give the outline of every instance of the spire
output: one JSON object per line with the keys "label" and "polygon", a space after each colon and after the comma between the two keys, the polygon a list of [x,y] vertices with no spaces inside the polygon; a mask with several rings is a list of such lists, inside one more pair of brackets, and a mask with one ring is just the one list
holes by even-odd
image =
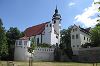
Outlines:
{"label": "spire", "polygon": [[56,6],[55,13],[58,13],[57,4]]}
{"label": "spire", "polygon": [[60,19],[61,17],[59,13],[58,14],[58,9],[56,4],[55,14],[54,12],[53,19]]}

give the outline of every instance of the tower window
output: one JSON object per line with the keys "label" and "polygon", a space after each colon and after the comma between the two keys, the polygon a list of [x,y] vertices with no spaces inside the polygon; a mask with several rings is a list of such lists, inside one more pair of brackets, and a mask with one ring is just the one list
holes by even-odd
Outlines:
{"label": "tower window", "polygon": [[55,37],[58,39],[58,36]]}
{"label": "tower window", "polygon": [[54,21],[54,25],[56,22],[57,21]]}
{"label": "tower window", "polygon": [[51,23],[50,26],[51,28]]}
{"label": "tower window", "polygon": [[74,35],[72,35],[72,39],[74,39]]}

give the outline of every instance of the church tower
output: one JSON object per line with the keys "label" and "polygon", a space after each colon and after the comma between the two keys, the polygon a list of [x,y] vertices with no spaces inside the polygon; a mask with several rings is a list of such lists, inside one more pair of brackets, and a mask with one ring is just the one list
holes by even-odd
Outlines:
{"label": "church tower", "polygon": [[61,16],[58,12],[57,5],[55,11],[55,12],[52,18],[52,22],[53,24],[54,30],[56,33],[58,37],[58,44],[60,44],[60,36],[61,24]]}

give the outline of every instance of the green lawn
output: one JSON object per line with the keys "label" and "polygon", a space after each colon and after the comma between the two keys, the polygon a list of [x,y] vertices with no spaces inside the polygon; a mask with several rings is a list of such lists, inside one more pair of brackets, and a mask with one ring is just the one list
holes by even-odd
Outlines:
{"label": "green lawn", "polygon": [[[68,62],[33,62],[33,66],[93,66],[93,64],[91,63],[80,63]],[[13,66],[28,66],[28,62],[12,62],[16,65]],[[0,66],[7,66],[7,62],[5,61],[1,61],[0,64]],[[97,66],[100,66],[100,63],[97,63]],[[95,66],[96,66],[96,65],[95,64]]]}

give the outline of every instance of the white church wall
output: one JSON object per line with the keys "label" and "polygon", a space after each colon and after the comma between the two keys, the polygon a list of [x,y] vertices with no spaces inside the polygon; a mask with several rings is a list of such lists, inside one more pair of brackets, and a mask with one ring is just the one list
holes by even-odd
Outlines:
{"label": "white church wall", "polygon": [[51,29],[52,25],[50,28],[50,24],[52,23],[48,23],[45,27],[44,33],[45,32],[43,36],[42,35],[43,39],[43,43],[51,44],[51,31],[52,33]]}

